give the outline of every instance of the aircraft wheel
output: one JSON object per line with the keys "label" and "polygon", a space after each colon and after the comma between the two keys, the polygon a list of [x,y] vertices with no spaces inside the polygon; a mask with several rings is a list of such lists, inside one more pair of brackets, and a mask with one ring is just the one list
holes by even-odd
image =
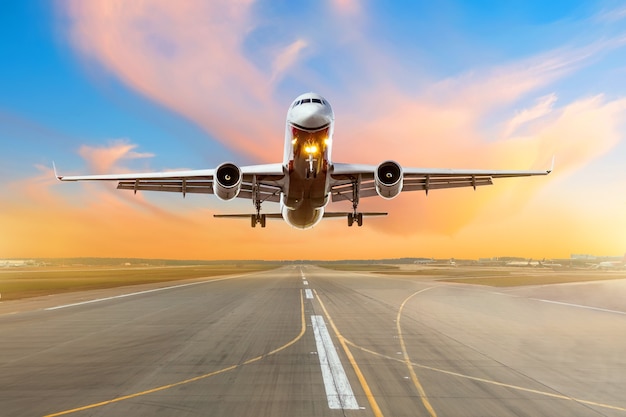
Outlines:
{"label": "aircraft wheel", "polygon": [[356,218],[358,226],[361,227],[363,223],[363,215],[362,213],[358,213],[357,216],[357,220]]}
{"label": "aircraft wheel", "polygon": [[354,220],[354,218],[352,214],[348,214],[347,218],[348,220],[348,225],[350,228],[353,224]]}

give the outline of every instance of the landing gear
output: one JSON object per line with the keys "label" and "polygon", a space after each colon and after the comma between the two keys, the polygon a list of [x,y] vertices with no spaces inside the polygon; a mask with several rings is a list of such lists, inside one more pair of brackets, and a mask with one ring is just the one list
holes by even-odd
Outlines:
{"label": "landing gear", "polygon": [[257,224],[260,224],[263,229],[266,225],[266,215],[260,213],[261,209],[260,187],[255,174],[254,174],[252,184],[253,200],[256,210],[256,214],[251,214],[251,227],[255,228]]}
{"label": "landing gear", "polygon": [[363,223],[363,215],[362,213],[358,213],[355,211],[356,212],[347,215],[348,222],[348,226],[350,227],[354,224],[355,220],[357,224],[360,228],[361,227]]}
{"label": "landing gear", "polygon": [[314,159],[312,154],[309,154],[307,161],[308,162],[308,166],[306,170],[306,178],[308,179],[317,177],[317,170],[316,170],[314,165],[317,161],[317,159]]}
{"label": "landing gear", "polygon": [[306,179],[316,178],[317,176],[317,172],[313,170],[313,171],[308,168],[307,167],[306,174]]}
{"label": "landing gear", "polygon": [[363,223],[363,214],[357,212],[359,201],[359,192],[360,178],[357,180],[353,180],[353,188],[352,186],[353,194],[352,198],[353,208],[353,213],[347,215],[348,221],[348,226],[352,227],[355,221],[360,228]]}
{"label": "landing gear", "polygon": [[260,224],[262,228],[266,228],[266,218],[265,214],[258,214],[254,215],[255,214],[251,215],[251,227],[255,228],[257,224]]}

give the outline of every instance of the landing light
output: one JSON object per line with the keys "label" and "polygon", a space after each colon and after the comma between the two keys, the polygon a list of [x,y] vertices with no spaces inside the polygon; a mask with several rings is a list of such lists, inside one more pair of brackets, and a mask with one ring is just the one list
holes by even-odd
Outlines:
{"label": "landing light", "polygon": [[312,145],[310,146],[306,146],[305,148],[305,152],[311,154],[316,153],[317,151],[317,147],[316,145]]}

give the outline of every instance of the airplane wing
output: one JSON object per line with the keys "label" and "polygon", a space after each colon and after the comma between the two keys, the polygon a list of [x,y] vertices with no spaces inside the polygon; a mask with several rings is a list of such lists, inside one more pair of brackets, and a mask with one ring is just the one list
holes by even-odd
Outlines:
{"label": "airplane wing", "polygon": [[[493,178],[503,178],[546,175],[552,171],[554,163],[553,159],[551,168],[547,170],[487,170],[453,169],[402,168],[403,180],[401,192],[410,191],[423,191],[427,193],[431,190],[450,188],[483,186],[493,184]],[[374,177],[378,166],[372,165],[334,163],[331,176],[331,185],[332,201],[352,201],[356,198],[363,198],[378,195]]]}
{"label": "airplane wing", "polygon": [[[213,184],[216,169],[161,172],[74,176],[65,176],[57,174],[55,166],[55,175],[59,181],[118,181],[117,188],[136,191],[179,192],[184,196],[189,193],[214,194]],[[285,176],[282,164],[269,164],[240,167],[242,175],[242,182],[241,189],[237,197],[250,199],[254,199],[255,189],[258,185],[258,195],[260,201],[268,201],[279,202]]]}

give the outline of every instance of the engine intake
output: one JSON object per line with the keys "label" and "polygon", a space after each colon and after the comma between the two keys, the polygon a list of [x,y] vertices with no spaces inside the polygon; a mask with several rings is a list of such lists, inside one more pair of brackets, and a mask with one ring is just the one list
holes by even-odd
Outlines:
{"label": "engine intake", "polygon": [[375,184],[377,193],[382,197],[386,199],[391,199],[397,196],[401,192],[403,185],[403,172],[401,167],[396,161],[385,161],[378,166],[375,172]]}
{"label": "engine intake", "polygon": [[239,167],[232,163],[227,162],[220,165],[215,172],[213,184],[213,190],[215,195],[220,199],[226,201],[236,198],[241,189],[242,181],[242,173]]}

